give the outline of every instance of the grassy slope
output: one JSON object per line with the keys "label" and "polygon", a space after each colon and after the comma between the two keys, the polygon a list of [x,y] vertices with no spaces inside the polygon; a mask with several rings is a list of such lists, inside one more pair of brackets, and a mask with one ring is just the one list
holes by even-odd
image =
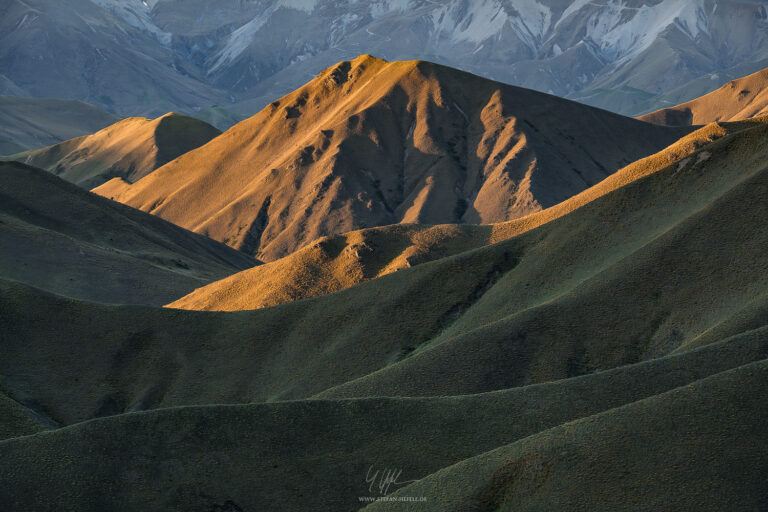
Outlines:
{"label": "grassy slope", "polygon": [[28,435],[43,431],[48,428],[30,409],[22,405],[17,401],[0,392],[0,440]]}
{"label": "grassy slope", "polygon": [[174,308],[196,310],[230,311],[254,309],[331,293],[404,268],[456,254],[516,236],[563,216],[590,202],[642,177],[648,176],[688,157],[703,146],[727,135],[755,126],[754,121],[740,123],[710,124],[683,138],[660,152],[632,163],[598,184],[555,206],[520,219],[488,226],[458,225],[426,226],[409,224],[367,229],[320,240],[283,258],[239,273],[201,288],[167,306]]}
{"label": "grassy slope", "polygon": [[256,262],[239,252],[151,216],[89,193],[43,171],[17,163],[0,163],[0,242],[4,248],[0,253],[0,276],[68,296],[110,303],[138,303],[160,305],[197,287],[251,266]]}
{"label": "grassy slope", "polygon": [[174,113],[170,113],[153,120],[135,117],[125,119],[93,134],[80,137],[47,147],[14,155],[10,158],[51,172],[66,180],[88,189],[96,187],[115,177],[134,182],[181,155],[201,146],[220,134],[218,130],[202,121]]}
{"label": "grassy slope", "polygon": [[[211,510],[230,501],[246,510],[355,510],[361,506],[356,497],[372,495],[364,479],[369,466],[403,469],[402,480],[420,479],[447,466],[567,422],[685,386],[698,390],[704,387],[699,380],[762,358],[768,345],[768,332],[765,328],[691,352],[577,378],[478,395],[436,398],[377,398],[353,400],[300,401],[236,406],[185,407],[122,415],[86,422],[56,431],[0,443],[0,482],[0,501],[10,510],[29,508],[43,511],[55,503],[58,510]],[[437,510],[453,510],[458,502],[437,475],[424,480],[431,503],[443,498]],[[487,479],[485,470],[477,476],[448,469],[460,493],[469,484],[482,485]],[[719,404],[728,404],[728,413],[741,412],[741,404],[720,397]],[[619,455],[598,460],[592,470],[612,464]],[[760,390],[765,379],[743,383],[745,389]],[[731,456],[743,456],[743,446],[736,443]],[[677,449],[689,457],[697,456],[683,444]],[[600,424],[609,430],[613,415]],[[760,407],[752,413],[764,422]],[[673,420],[668,420],[672,434],[677,438]],[[702,390],[702,400],[710,396]]]}
{"label": "grassy slope", "polygon": [[[500,243],[413,267],[325,296],[250,312],[218,313],[138,308],[112,308],[46,296],[17,285],[3,283],[0,291],[7,314],[1,373],[14,372],[14,389],[22,389],[45,405],[57,421],[69,423],[98,415],[169,405],[266,401],[313,396],[434,395],[474,393],[568,377],[644,360],[701,343],[706,333],[739,315],[741,310],[763,306],[766,271],[759,242],[764,236],[765,151],[766,125],[756,122],[748,129],[720,139],[679,163],[602,196],[563,217]],[[744,331],[738,322],[707,343]],[[31,304],[36,304],[36,325],[30,326]]]}
{"label": "grassy slope", "polygon": [[487,244],[492,236],[492,226],[454,225],[429,226],[410,224],[374,228],[323,238],[281,259],[249,269],[202,287],[166,306],[172,308],[192,310],[233,311],[257,309],[328,294],[416,265],[463,252]]}
{"label": "grassy slope", "polygon": [[562,218],[488,249],[498,251],[520,245],[525,249],[517,265],[494,281],[494,285],[478,299],[467,304],[461,315],[440,334],[403,361],[324,395],[328,396],[455,394],[539,382],[652,357],[682,347],[744,308],[765,303],[766,268],[760,241],[765,237],[766,204],[760,199],[768,186],[768,171],[761,148],[768,135],[767,126],[758,123],[753,129],[723,139],[697,152],[693,157],[607,195]]}
{"label": "grassy slope", "polygon": [[556,427],[450,467],[399,491],[397,495],[430,497],[427,503],[382,503],[366,507],[366,511],[388,510],[441,511],[445,510],[519,512],[552,510],[629,511],[722,511],[748,511],[764,509],[768,501],[765,476],[768,471],[768,439],[765,435],[768,407],[763,397],[768,388],[768,362],[762,360],[617,409]]}

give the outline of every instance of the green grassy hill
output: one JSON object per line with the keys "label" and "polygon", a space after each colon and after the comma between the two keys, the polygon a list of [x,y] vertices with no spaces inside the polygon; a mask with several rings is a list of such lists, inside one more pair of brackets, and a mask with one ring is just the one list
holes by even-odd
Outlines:
{"label": "green grassy hill", "polygon": [[[607,411],[600,420],[585,420],[595,432],[610,430],[623,405],[656,401],[674,408],[684,402],[674,395],[687,394],[712,409],[715,403],[729,404],[720,414],[720,427],[736,415],[748,417],[754,427],[766,418],[758,393],[734,398],[740,386],[754,390],[765,389],[765,363],[745,367],[763,356],[768,345],[768,331],[762,329],[699,350],[567,380],[476,395],[427,398],[378,398],[347,400],[305,400],[267,404],[180,407],[104,418],[33,436],[0,443],[0,454],[7,463],[0,467],[0,478],[14,484],[0,489],[0,499],[11,506],[41,508],[55,502],[60,510],[147,510],[212,510],[229,502],[245,511],[265,506],[277,510],[356,510],[361,507],[358,497],[381,495],[377,487],[372,491],[365,479],[370,467],[402,469],[401,481],[425,478],[423,482],[404,489],[403,494],[428,496],[429,502],[419,505],[431,510],[462,510],[460,504],[494,483],[493,472],[474,459],[494,449],[508,451],[507,445],[542,436],[552,444],[560,439],[548,430],[562,424],[567,434],[573,421]],[[743,432],[735,431],[716,439],[693,440],[679,449],[681,459],[712,462],[712,452],[695,450],[701,443],[712,441],[711,449],[730,450],[730,459],[750,460],[754,438],[733,439]],[[585,456],[593,473],[617,463],[631,462],[628,456],[616,451],[598,458]],[[628,449],[643,450],[646,442],[658,442],[652,430],[644,426],[650,439],[611,437],[602,442],[626,443]],[[656,432],[659,438],[668,433],[674,441],[680,434],[675,416],[663,419],[665,428]],[[603,446],[587,437],[574,437],[576,449]],[[657,489],[642,495],[648,502],[665,498],[667,490]],[[763,490],[752,482],[743,483],[747,495],[762,496]],[[707,426],[694,409],[687,420]],[[633,476],[653,476],[640,465]],[[556,451],[547,462],[554,464],[564,459]],[[702,479],[719,468],[707,467],[701,470]],[[702,389],[708,386],[720,395],[714,397]],[[588,478],[582,477],[583,488],[590,489]],[[733,373],[745,377],[733,383]],[[488,506],[469,510],[494,510]],[[608,478],[620,487],[621,480]]]}
{"label": "green grassy hill", "polygon": [[182,229],[160,219],[91,194],[44,171],[17,163],[0,163],[0,276],[66,296],[110,303],[161,305],[198,287],[255,265],[255,260],[214,241]]}

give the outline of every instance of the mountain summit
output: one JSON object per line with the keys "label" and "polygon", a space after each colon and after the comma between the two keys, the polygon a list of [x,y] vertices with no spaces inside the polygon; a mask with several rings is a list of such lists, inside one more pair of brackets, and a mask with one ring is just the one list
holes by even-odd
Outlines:
{"label": "mountain summit", "polygon": [[422,61],[390,62],[365,55],[329,68],[303,87],[277,101],[199,149],[187,153],[132,185],[116,178],[94,191],[156,215],[266,260],[278,258],[324,236],[366,227],[400,223],[492,223],[520,217],[557,203],[597,183],[632,160],[651,154],[672,142],[688,130],[659,127],[544,94],[501,84],[450,68]]}

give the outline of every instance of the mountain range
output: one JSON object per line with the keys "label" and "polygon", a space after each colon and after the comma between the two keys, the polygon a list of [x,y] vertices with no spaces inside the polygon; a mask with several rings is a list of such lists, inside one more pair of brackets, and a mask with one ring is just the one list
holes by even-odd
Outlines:
{"label": "mountain range", "polygon": [[78,101],[0,96],[0,155],[11,155],[26,150],[35,149],[94,132],[118,121],[120,118]]}
{"label": "mountain range", "polygon": [[227,129],[236,120],[251,116],[276,98],[297,88],[328,66],[366,52],[390,60],[425,59],[466,70],[492,79],[566,97],[632,116],[686,101],[768,65],[768,13],[765,1],[707,0],[603,0],[566,2],[561,0],[479,0],[475,1],[381,0],[362,2],[347,0],[226,0],[213,3],[196,0],[71,0],[11,0],[0,7],[0,93],[16,96],[75,98],[122,116],[158,116],[169,111],[183,111]]}

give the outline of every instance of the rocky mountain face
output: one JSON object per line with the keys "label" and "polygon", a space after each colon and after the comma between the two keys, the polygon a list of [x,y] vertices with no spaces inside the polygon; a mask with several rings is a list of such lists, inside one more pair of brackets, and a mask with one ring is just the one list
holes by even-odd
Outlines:
{"label": "rocky mountain face", "polygon": [[[64,3],[51,0],[12,0],[3,7],[0,42],[0,87],[8,94],[71,96],[125,115],[159,115],[170,110],[193,112],[222,126],[252,114],[279,96],[295,89],[330,64],[366,53],[392,60],[421,59],[439,62],[497,80],[571,98],[625,114],[639,114],[663,106],[669,92],[679,91],[671,105],[716,89],[730,79],[759,70],[768,58],[768,5],[767,1],[703,0],[445,0],[378,0],[367,2],[344,0],[79,0]],[[215,103],[224,109],[209,110]],[[51,66],[61,73],[48,73]]]}
{"label": "rocky mountain face", "polygon": [[311,82],[269,105],[258,114],[238,124],[209,143],[174,160],[131,185],[118,177],[93,190],[100,194],[148,212],[268,261],[295,251],[322,236],[339,234],[356,229],[400,223],[493,223],[521,217],[560,202],[598,182],[635,159],[649,155],[675,141],[691,129],[654,126],[557,97],[507,85],[436,64],[420,61],[389,62],[366,55],[328,68]]}

